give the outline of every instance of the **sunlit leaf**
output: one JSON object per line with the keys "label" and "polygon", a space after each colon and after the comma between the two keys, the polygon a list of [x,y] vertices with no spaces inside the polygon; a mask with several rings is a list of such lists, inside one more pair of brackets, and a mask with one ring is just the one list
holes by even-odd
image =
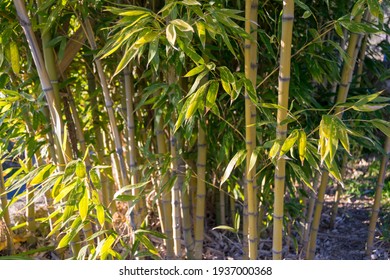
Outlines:
{"label": "sunlit leaf", "polygon": [[86,218],[88,213],[88,207],[89,201],[88,192],[87,188],[84,188],[84,192],[82,198],[81,198],[78,206],[79,208],[79,213],[82,220],[83,221],[85,221]]}
{"label": "sunlit leaf", "polygon": [[219,87],[219,83],[216,81],[211,81],[207,94],[206,99],[206,105],[207,109],[212,109],[215,104],[216,99],[218,94]]}
{"label": "sunlit leaf", "polygon": [[229,231],[233,233],[237,233],[237,229],[233,228],[229,226],[224,225],[220,225],[222,226],[218,226],[211,229],[214,230],[225,230]]}
{"label": "sunlit leaf", "polygon": [[221,185],[229,178],[232,171],[234,167],[238,165],[242,162],[245,157],[245,152],[246,151],[242,150],[238,152],[234,155],[234,156],[230,161],[227,166],[223,175],[221,179],[220,185]]}
{"label": "sunlit leaf", "polygon": [[200,65],[195,67],[188,72],[184,77],[190,77],[195,75],[198,74],[204,70],[207,67],[203,64]]}
{"label": "sunlit leaf", "polygon": [[180,31],[187,32],[194,32],[194,30],[190,24],[189,25],[186,21],[179,19],[174,19],[176,20],[172,20],[170,23],[176,26]]}
{"label": "sunlit leaf", "polygon": [[104,208],[101,204],[97,204],[99,205],[96,205],[96,214],[98,221],[101,226],[103,226],[105,222],[105,212]]}
{"label": "sunlit leaf", "polygon": [[166,37],[169,43],[174,47],[176,42],[176,33],[175,26],[172,24],[168,24],[167,28],[166,29]]}
{"label": "sunlit leaf", "polygon": [[390,122],[383,120],[378,119],[374,119],[370,121],[374,126],[380,130],[388,137],[390,137]]}
{"label": "sunlit leaf", "polygon": [[11,65],[13,72],[17,75],[19,75],[20,69],[20,57],[18,45],[13,41],[11,41],[9,46],[10,50],[10,57]]}
{"label": "sunlit leaf", "polygon": [[197,21],[196,23],[197,31],[200,41],[204,49],[206,46],[206,32],[204,23],[200,21]]}
{"label": "sunlit leaf", "polygon": [[304,162],[306,155],[307,137],[305,131],[301,130],[299,132],[298,148],[299,156],[302,166],[304,163]]}
{"label": "sunlit leaf", "polygon": [[35,177],[31,180],[30,184],[32,185],[36,185],[41,183],[42,182],[51,175],[51,173],[55,170],[55,166],[51,165],[53,164],[49,164],[45,166],[44,166]]}
{"label": "sunlit leaf", "polygon": [[284,155],[286,153],[291,149],[298,139],[300,135],[299,130],[294,130],[287,138],[284,142],[281,148],[280,155],[279,155],[280,157]]}

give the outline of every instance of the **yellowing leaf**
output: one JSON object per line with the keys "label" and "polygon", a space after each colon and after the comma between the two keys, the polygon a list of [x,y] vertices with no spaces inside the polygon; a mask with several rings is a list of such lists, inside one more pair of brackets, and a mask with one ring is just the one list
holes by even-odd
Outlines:
{"label": "yellowing leaf", "polygon": [[85,178],[86,174],[86,168],[84,162],[80,161],[78,161],[76,165],[76,171],[75,171],[78,178],[82,179]]}
{"label": "yellowing leaf", "polygon": [[269,153],[269,157],[270,159],[274,159],[278,154],[281,147],[280,141],[278,140],[276,140],[271,148]]}
{"label": "yellowing leaf", "polygon": [[48,164],[40,170],[36,176],[31,180],[30,184],[32,185],[36,185],[40,183],[50,176],[51,172],[54,171],[55,168],[56,167],[51,164]]}
{"label": "yellowing leaf", "polygon": [[169,24],[166,29],[166,37],[168,41],[171,45],[172,46],[174,47],[175,46],[176,38],[176,33],[175,26],[173,24]]}
{"label": "yellowing leaf", "polygon": [[85,221],[86,218],[88,213],[88,206],[89,202],[88,193],[87,187],[86,189],[85,187],[83,195],[80,201],[78,206],[79,208],[79,213],[82,220],[83,221]]}
{"label": "yellowing leaf", "polygon": [[121,16],[130,16],[128,17],[132,16],[135,17],[135,16],[139,17],[138,16],[146,15],[150,14],[150,12],[143,10],[132,10],[130,11],[126,11],[119,14]]}
{"label": "yellowing leaf", "polygon": [[190,77],[195,75],[198,74],[204,70],[207,67],[203,64],[200,65],[195,67],[188,72],[184,77]]}
{"label": "yellowing leaf", "polygon": [[281,148],[280,155],[281,156],[283,156],[286,152],[290,150],[298,139],[298,138],[300,134],[298,130],[294,130],[288,137],[284,142]]}
{"label": "yellowing leaf", "polygon": [[105,222],[105,214],[104,207],[100,204],[95,206],[97,207],[96,208],[97,218],[100,225],[103,226]]}
{"label": "yellowing leaf", "polygon": [[199,21],[196,22],[197,31],[200,41],[204,49],[206,46],[206,35],[205,24],[203,22]]}
{"label": "yellowing leaf", "polygon": [[194,32],[194,30],[191,25],[184,21],[185,20],[178,19],[174,19],[176,20],[172,20],[170,23],[176,26],[180,31],[187,32],[189,31]]}
{"label": "yellowing leaf", "polygon": [[10,44],[10,57],[11,65],[13,72],[17,75],[19,74],[20,70],[20,58],[19,51],[18,47],[16,43],[12,41]]}
{"label": "yellowing leaf", "polygon": [[306,153],[307,139],[306,133],[302,130],[299,133],[298,148],[300,160],[302,165],[303,165],[305,158]]}

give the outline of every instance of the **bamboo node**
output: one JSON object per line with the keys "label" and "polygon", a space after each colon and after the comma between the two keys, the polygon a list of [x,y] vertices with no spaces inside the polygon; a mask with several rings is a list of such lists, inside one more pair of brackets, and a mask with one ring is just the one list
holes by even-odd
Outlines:
{"label": "bamboo node", "polygon": [[285,21],[283,22],[288,21],[293,21],[294,19],[294,15],[283,15],[282,17],[282,21]]}
{"label": "bamboo node", "polygon": [[283,218],[283,216],[280,216],[273,214],[273,219],[280,220],[284,219]]}
{"label": "bamboo node", "polygon": [[282,77],[280,74],[278,77],[279,81],[286,82],[291,80],[291,77]]}

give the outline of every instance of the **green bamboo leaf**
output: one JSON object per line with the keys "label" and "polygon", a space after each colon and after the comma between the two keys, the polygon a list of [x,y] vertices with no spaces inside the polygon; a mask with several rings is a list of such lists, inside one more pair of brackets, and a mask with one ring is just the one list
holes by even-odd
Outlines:
{"label": "green bamboo leaf", "polygon": [[155,247],[152,242],[148,239],[146,235],[142,233],[143,234],[137,234],[136,237],[140,242],[142,244],[148,249],[149,253],[151,253],[155,255],[159,256],[158,250]]}
{"label": "green bamboo leaf", "polygon": [[380,3],[378,0],[367,0],[368,7],[371,14],[375,17],[379,18],[383,18],[383,12],[381,8]]}
{"label": "green bamboo leaf", "polygon": [[351,14],[354,18],[355,17],[363,12],[365,8],[365,4],[367,0],[358,0],[354,5],[352,9]]}
{"label": "green bamboo leaf", "polygon": [[75,206],[71,204],[68,205],[67,204],[64,210],[64,212],[62,216],[62,222],[64,225],[73,214],[74,214]]}
{"label": "green bamboo leaf", "polygon": [[18,45],[13,41],[11,41],[9,47],[10,57],[11,67],[13,71],[16,75],[19,75],[20,69],[20,58]]}
{"label": "green bamboo leaf", "polygon": [[120,189],[114,194],[114,198],[115,200],[120,196],[127,193],[128,192],[135,189],[141,188],[150,183],[150,181],[147,181],[136,184],[130,185],[125,186]]}
{"label": "green bamboo leaf", "polygon": [[378,92],[373,94],[362,96],[358,96],[361,98],[353,104],[354,107],[358,107],[366,104],[372,101],[373,101],[379,97],[383,92],[383,91]]}
{"label": "green bamboo leaf", "polygon": [[197,64],[205,64],[204,59],[198,54],[196,52],[190,45],[184,43],[182,40],[178,39],[177,41],[180,48],[181,49],[182,49],[187,56],[191,58],[191,60]]}
{"label": "green bamboo leaf", "polygon": [[84,192],[82,197],[80,201],[78,206],[79,208],[79,213],[82,220],[83,221],[85,221],[86,218],[88,213],[89,197],[88,193],[88,189],[86,188],[84,188]]}
{"label": "green bamboo leaf", "polygon": [[176,38],[177,34],[176,33],[175,26],[172,24],[168,24],[168,26],[166,28],[166,37],[171,46],[174,47],[176,42]]}
{"label": "green bamboo leaf", "polygon": [[371,105],[367,104],[365,105],[357,106],[353,106],[352,108],[357,111],[364,112],[371,112],[375,111],[380,110],[390,105],[390,104],[381,104]]}
{"label": "green bamboo leaf", "polygon": [[92,184],[96,189],[100,190],[102,188],[102,184],[96,169],[94,168],[89,171],[89,176],[91,180]]}
{"label": "green bamboo leaf", "polygon": [[203,104],[203,99],[206,93],[208,87],[210,83],[210,81],[200,87],[190,98],[190,100],[187,111],[185,115],[185,119],[187,120],[191,118],[193,116],[197,109],[199,109],[201,104]]}
{"label": "green bamboo leaf", "polygon": [[138,229],[133,233],[138,234],[147,234],[152,235],[158,238],[165,239],[167,239],[167,236],[164,234],[157,231],[141,229]]}
{"label": "green bamboo leaf", "polygon": [[341,143],[344,148],[348,153],[348,154],[352,154],[350,153],[350,149],[349,139],[346,127],[345,129],[341,129],[338,133],[339,139]]}
{"label": "green bamboo leaf", "polygon": [[124,16],[135,17],[145,16],[150,15],[150,12],[145,10],[129,10],[131,11],[126,11],[119,13],[120,16]]}
{"label": "green bamboo leaf", "polygon": [[231,86],[235,83],[235,79],[233,75],[227,67],[223,66],[222,67],[218,67],[220,74],[221,78],[221,82],[222,86],[226,93],[228,93],[231,97],[232,101],[233,100],[236,98],[236,94],[233,93]]}
{"label": "green bamboo leaf", "polygon": [[307,136],[304,130],[300,130],[299,135],[298,146],[298,150],[301,163],[303,166],[306,155],[307,137]]}
{"label": "green bamboo leaf", "polygon": [[245,77],[243,77],[242,80],[243,80],[246,92],[251,100],[254,104],[257,104],[258,100],[256,90],[254,85],[250,80]]}
{"label": "green bamboo leaf", "polygon": [[51,165],[53,164],[49,164],[45,166],[44,166],[31,181],[30,184],[31,185],[36,185],[41,183],[42,182],[51,175],[51,173],[55,170],[55,166]]}
{"label": "green bamboo leaf", "polygon": [[270,150],[269,154],[269,158],[272,160],[278,155],[280,150],[281,146],[280,140],[275,140]]}
{"label": "green bamboo leaf", "polygon": [[99,224],[103,227],[103,226],[105,222],[105,212],[104,208],[101,204],[97,204],[99,205],[96,205],[96,213]]}
{"label": "green bamboo leaf", "polygon": [[195,67],[188,72],[184,77],[190,77],[196,75],[205,70],[206,66],[203,64],[200,65]]}
{"label": "green bamboo leaf", "polygon": [[206,46],[206,28],[204,23],[200,21],[197,21],[196,23],[197,33],[199,37],[201,43],[204,49]]}
{"label": "green bamboo leaf", "polygon": [[337,34],[340,38],[344,38],[344,33],[342,27],[340,23],[336,21],[334,25],[335,29],[335,30]]}
{"label": "green bamboo leaf", "polygon": [[287,161],[288,164],[293,168],[294,172],[299,178],[303,182],[304,182],[307,187],[313,191],[314,191],[313,187],[312,186],[309,178],[300,166],[290,161]]}
{"label": "green bamboo leaf", "polygon": [[188,90],[188,95],[190,95],[196,91],[198,87],[202,80],[209,72],[210,71],[206,70],[205,71],[200,73],[196,78],[189,91]]}
{"label": "green bamboo leaf", "polygon": [[221,179],[220,185],[222,185],[229,177],[234,167],[239,165],[240,164],[241,164],[245,157],[245,151],[243,150],[239,150],[230,161],[227,166],[225,171]]}
{"label": "green bamboo leaf", "polygon": [[83,162],[80,160],[79,160],[76,165],[76,169],[75,172],[77,177],[81,179],[85,178],[86,174],[86,168],[84,162]]}
{"label": "green bamboo leaf", "polygon": [[255,165],[257,161],[258,153],[255,151],[253,151],[251,155],[250,160],[248,172],[249,174],[255,166]]}
{"label": "green bamboo leaf", "polygon": [[206,106],[207,110],[209,110],[214,107],[215,103],[218,93],[219,87],[219,83],[216,81],[211,81],[207,94],[206,99]]}
{"label": "green bamboo leaf", "polygon": [[197,2],[199,1],[193,0],[183,0],[182,3],[189,6],[193,6],[196,5],[201,6],[201,3]]}
{"label": "green bamboo leaf", "polygon": [[305,11],[303,15],[302,16],[303,19],[307,19],[308,18],[312,15],[312,12],[308,11]]}
{"label": "green bamboo leaf", "polygon": [[290,150],[298,139],[300,135],[299,130],[294,130],[287,138],[284,142],[281,148],[280,155],[279,154],[280,158],[282,156]]}
{"label": "green bamboo leaf", "polygon": [[156,57],[158,58],[159,40],[159,38],[157,38],[150,42],[149,47],[148,60],[147,65],[149,65]]}
{"label": "green bamboo leaf", "polygon": [[370,121],[374,126],[380,130],[388,137],[390,137],[390,122],[388,122],[384,120],[376,119],[372,119],[374,120],[370,120]]}
{"label": "green bamboo leaf", "polygon": [[380,32],[380,30],[375,26],[371,24],[365,23],[360,23],[352,21],[351,22],[349,18],[347,19],[343,19],[339,21],[342,26],[353,33],[362,34],[372,34]]}
{"label": "green bamboo leaf", "polygon": [[128,46],[124,53],[124,55],[118,64],[118,65],[115,71],[114,76],[115,76],[119,73],[135,58],[139,51],[139,49],[133,48],[129,46]]}
{"label": "green bamboo leaf", "polygon": [[342,176],[341,175],[340,171],[337,165],[337,162],[332,160],[332,162],[328,156],[325,160],[325,163],[328,169],[328,170],[333,177],[344,187],[343,180]]}

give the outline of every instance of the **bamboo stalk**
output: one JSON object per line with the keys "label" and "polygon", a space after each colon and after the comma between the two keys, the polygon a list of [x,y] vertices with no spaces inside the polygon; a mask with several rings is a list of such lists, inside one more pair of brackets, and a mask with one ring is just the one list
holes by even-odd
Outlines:
{"label": "bamboo stalk", "polygon": [[306,216],[303,234],[302,233],[303,239],[303,246],[302,251],[305,255],[308,245],[309,241],[309,236],[311,225],[313,220],[313,216],[316,199],[316,193],[319,185],[319,181],[321,177],[321,176],[320,172],[316,171],[315,172],[313,183],[313,190],[310,194],[308,203],[307,208]]}
{"label": "bamboo stalk", "polygon": [[[162,193],[160,214],[162,231],[166,234],[167,238],[165,242],[167,253],[166,257],[169,259],[172,259],[174,255],[174,245],[172,225],[172,214],[171,193],[165,189]],[[163,124],[162,113],[161,109],[157,109],[155,116],[155,132],[157,140],[157,151],[160,156],[163,156],[167,154],[166,140],[164,136],[164,129]],[[160,175],[160,182],[159,186],[160,190],[167,186],[168,180],[168,174],[161,174],[161,170],[159,169]],[[159,166],[160,169],[162,164],[160,161]]]}
{"label": "bamboo stalk", "polygon": [[195,225],[194,242],[195,240],[194,251],[194,259],[198,260],[202,259],[203,248],[204,232],[205,207],[206,187],[205,181],[206,179],[206,134],[200,119],[198,122],[198,142],[197,146],[198,150],[197,163],[197,183],[196,202]]}
{"label": "bamboo stalk", "polygon": [[[280,107],[277,111],[277,127],[276,134],[277,140],[282,142],[286,139],[287,133],[287,124],[281,124],[287,117],[288,100],[289,94],[290,72],[291,48],[294,13],[294,0],[284,0],[283,3],[282,30],[280,64],[278,94],[278,104]],[[274,202],[273,227],[273,259],[278,260],[282,258],[283,221],[284,209],[285,164],[286,165],[285,159],[282,157],[277,160],[275,171]]]}
{"label": "bamboo stalk", "polygon": [[[98,110],[99,112],[97,97],[95,93],[96,87],[95,77],[89,68],[87,66],[87,72],[88,92],[90,97],[89,100],[91,104],[91,108],[93,124],[93,129],[95,137],[95,147],[99,163],[103,165],[109,165],[109,158],[105,155],[103,135],[100,126],[99,115]],[[113,175],[109,173],[109,169],[100,170],[100,178],[102,185],[102,199],[104,207],[110,207],[112,214],[117,210],[114,203],[110,204],[111,198],[109,188],[110,190],[109,181],[109,176]],[[108,226],[109,222],[105,225]]]}
{"label": "bamboo stalk", "polygon": [[[356,59],[358,52],[356,49],[359,45],[362,37],[358,34],[354,33],[351,33],[349,40],[347,51],[347,54],[350,59],[349,63],[345,62],[343,66],[341,78],[337,93],[337,97],[336,104],[345,103],[348,93],[353,74],[353,70],[355,67]],[[321,183],[319,188],[316,206],[313,220],[312,227],[310,234],[310,240],[306,255],[306,259],[313,259],[315,255],[316,243],[317,236],[321,215],[325,192],[327,185],[329,177],[329,173],[327,170],[323,170],[321,179]],[[341,119],[344,108],[340,106],[335,108],[335,115]],[[354,21],[356,22],[360,22],[362,18],[362,14],[355,16]]]}
{"label": "bamboo stalk", "polygon": [[[255,177],[256,169],[254,165],[251,169],[251,159],[256,146],[256,108],[249,96],[248,92],[245,92],[245,112],[246,134],[246,172],[245,177],[247,193],[245,197],[245,204],[247,204],[248,230],[247,234],[248,246],[248,255],[249,259],[256,259],[258,254],[257,249],[258,245],[257,218],[258,213],[256,193],[256,181]],[[245,75],[251,82],[256,89],[257,71],[257,26],[258,0],[246,0],[245,5],[245,15],[246,19],[245,26],[245,31],[251,35],[251,40],[247,39],[245,41]]]}
{"label": "bamboo stalk", "polygon": [[[330,228],[334,228],[335,222],[338,212],[338,205],[340,201],[342,193],[342,184],[339,183],[336,190],[333,204],[330,221]],[[347,169],[348,161],[348,156],[346,152],[343,152],[342,165],[340,172],[342,178],[345,178],[346,173]]]}
{"label": "bamboo stalk", "polygon": [[49,108],[50,114],[50,119],[55,132],[54,142],[56,147],[55,149],[57,158],[60,165],[59,168],[63,170],[65,166],[66,159],[63,153],[62,144],[62,136],[65,128],[60,115],[59,105],[56,100],[52,83],[51,84],[50,78],[44,65],[44,61],[35,35],[32,29],[30,20],[28,16],[24,1],[20,0],[14,0],[14,5],[18,14],[19,20],[24,32],[31,51],[32,56],[36,67],[43,91],[44,91],[47,103]]}
{"label": "bamboo stalk", "polygon": [[[180,204],[182,223],[182,227],[184,240],[187,253],[187,259],[193,259],[194,241],[192,235],[192,221],[190,211],[191,206],[190,203],[189,189],[184,185],[183,178],[181,174],[185,174],[186,170],[184,162],[181,158],[179,161],[179,175],[177,180],[179,180],[179,186],[181,186],[180,193],[180,200],[181,206]],[[189,188],[189,183],[188,186]]]}
{"label": "bamboo stalk", "polygon": [[382,158],[381,163],[380,171],[379,171],[375,195],[374,203],[372,207],[372,211],[369,225],[368,230],[368,236],[366,248],[366,255],[369,256],[371,255],[373,249],[375,233],[376,224],[380,210],[382,194],[385,179],[386,175],[387,166],[389,161],[390,151],[390,137],[386,137],[384,147],[385,153]]}
{"label": "bamboo stalk", "polygon": [[[130,174],[130,181],[133,186],[139,183],[139,175],[137,159],[137,146],[135,136],[135,130],[134,107],[133,100],[135,92],[134,79],[130,71],[130,66],[124,69],[125,92],[126,98],[126,109],[127,141],[128,155],[127,160],[129,168]],[[140,226],[143,219],[144,213],[145,203],[144,199],[140,198],[139,203],[135,206],[134,210],[135,214],[135,223],[138,228]],[[132,195],[137,197],[140,193],[138,188],[132,190]]]}
{"label": "bamboo stalk", "polygon": [[[123,149],[119,132],[118,128],[116,124],[116,120],[113,108],[113,101],[110,95],[107,83],[102,64],[100,59],[94,59],[95,63],[103,93],[106,109],[108,114],[111,131],[111,135],[115,145],[116,154],[119,161],[119,167],[118,172],[122,182],[122,187],[128,185],[128,180],[127,175],[123,153]],[[97,48],[92,27],[88,18],[87,17],[84,21],[83,27],[92,50],[96,50]]]}

